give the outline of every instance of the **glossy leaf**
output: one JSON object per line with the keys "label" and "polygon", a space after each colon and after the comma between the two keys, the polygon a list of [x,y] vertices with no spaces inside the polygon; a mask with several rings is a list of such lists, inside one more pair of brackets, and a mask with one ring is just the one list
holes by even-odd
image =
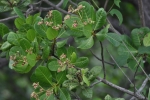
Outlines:
{"label": "glossy leaf", "polygon": [[86,24],[88,25],[84,25],[84,32],[83,32],[86,37],[88,38],[92,35],[93,29],[91,24]]}
{"label": "glossy leaf", "polygon": [[91,19],[95,21],[95,16],[96,16],[94,7],[92,5],[85,1],[83,1],[79,3],[78,6],[82,5],[83,6],[85,7],[80,10],[82,11],[79,11],[80,15],[81,15],[81,19],[84,21],[89,21],[87,20]]}
{"label": "glossy leaf", "polygon": [[107,15],[105,10],[103,8],[99,8],[97,12],[96,13],[96,20],[94,30],[100,29],[106,22],[106,15]]}
{"label": "glossy leaf", "polygon": [[64,40],[56,43],[57,47],[60,48],[64,46],[66,43],[67,45],[67,39]]}
{"label": "glossy leaf", "polygon": [[48,58],[50,55],[50,47],[48,46],[44,48],[43,53],[43,57],[44,59],[48,59]]}
{"label": "glossy leaf", "polygon": [[150,46],[150,33],[149,33],[145,35],[143,41],[143,45],[147,47],[148,46]]}
{"label": "glossy leaf", "polygon": [[86,49],[90,49],[94,44],[93,36],[90,37],[86,40],[81,43],[77,48]]}
{"label": "glossy leaf", "polygon": [[49,27],[46,32],[47,38],[50,40],[52,40],[58,36],[58,30],[52,29],[54,28]]}
{"label": "glossy leaf", "polygon": [[85,82],[87,86],[90,86],[90,82],[86,76],[84,75],[82,75],[83,80],[84,84]]}
{"label": "glossy leaf", "polygon": [[71,100],[71,97],[69,93],[65,88],[61,88],[60,90],[59,88],[60,94],[60,100]]}
{"label": "glossy leaf", "polygon": [[25,17],[21,11],[21,10],[16,7],[13,8],[13,9],[15,12],[20,18],[25,20]]}
{"label": "glossy leaf", "polygon": [[102,67],[103,66],[97,66],[93,67],[90,71],[92,74],[92,76],[93,74],[95,78],[96,77],[101,73]]}
{"label": "glossy leaf", "polygon": [[52,71],[57,71],[60,66],[57,61],[50,61],[52,62],[48,63],[48,68]]}
{"label": "glossy leaf", "polygon": [[38,34],[39,35],[42,37],[46,37],[46,33],[44,29],[43,30],[41,25],[40,24],[39,26],[37,21],[34,25],[34,28],[35,30]]}
{"label": "glossy leaf", "polygon": [[14,23],[15,23],[16,28],[19,29],[21,28],[23,24],[25,24],[24,20],[20,18],[16,18]]}
{"label": "glossy leaf", "polygon": [[77,56],[75,52],[73,52],[70,57],[71,58],[70,62],[71,60],[71,63],[75,63],[77,59]]}
{"label": "glossy leaf", "polygon": [[9,32],[9,28],[5,25],[6,24],[0,23],[0,36],[3,36]]}
{"label": "glossy leaf", "polygon": [[62,5],[62,6],[64,9],[67,5],[69,0],[64,0],[63,4]]}
{"label": "glossy leaf", "polygon": [[54,26],[57,26],[58,24],[62,24],[62,15],[59,11],[55,10],[52,10],[52,21]]}
{"label": "glossy leaf", "polygon": [[27,31],[27,38],[31,41],[33,41],[35,39],[36,35],[36,33],[34,29],[31,29]]}
{"label": "glossy leaf", "polygon": [[31,80],[35,82],[39,82],[42,86],[48,86],[52,85],[52,76],[50,72],[47,67],[43,66],[38,66],[35,71],[35,73],[31,76]]}
{"label": "glossy leaf", "polygon": [[66,73],[67,75],[66,71],[61,72],[57,73],[56,77],[57,83],[58,84],[62,84],[67,78],[66,77]]}
{"label": "glossy leaf", "polygon": [[150,54],[150,47],[148,46],[149,47],[141,46],[138,48],[138,53],[141,54]]}
{"label": "glossy leaf", "polygon": [[26,23],[32,25],[33,25],[34,21],[35,20],[33,16],[29,15],[26,19]]}
{"label": "glossy leaf", "polygon": [[7,41],[12,44],[15,45],[19,45],[19,39],[23,37],[19,34],[17,34],[13,32],[9,32],[8,36],[7,37]]}
{"label": "glossy leaf", "polygon": [[28,52],[27,57],[27,61],[29,65],[33,67],[34,65],[35,67],[36,61],[36,55],[34,53],[30,54]]}
{"label": "glossy leaf", "polygon": [[120,0],[114,0],[115,5],[119,7],[120,9],[120,4],[118,4],[122,1]]}
{"label": "glossy leaf", "polygon": [[20,45],[25,51],[30,49],[31,45],[31,44],[27,39],[23,38],[20,40]]}
{"label": "glossy leaf", "polygon": [[139,29],[133,29],[131,33],[131,37],[133,42],[136,47],[139,47],[141,44],[141,38],[142,38],[140,34],[142,34],[142,31]]}
{"label": "glossy leaf", "polygon": [[115,46],[117,46],[115,47],[119,46],[122,41],[121,35],[116,33],[108,33],[106,39],[107,37],[107,40]]}
{"label": "glossy leaf", "polygon": [[110,12],[111,15],[113,16],[115,14],[119,20],[119,25],[121,25],[123,21],[123,17],[120,11],[116,9],[112,9]]}
{"label": "glossy leaf", "polygon": [[9,49],[12,45],[7,41],[5,42],[4,42],[0,48],[1,50],[5,50]]}
{"label": "glossy leaf", "polygon": [[97,33],[96,32],[96,36],[99,41],[103,41],[106,37],[108,32],[108,30],[110,26],[109,23],[106,27]]}
{"label": "glossy leaf", "polygon": [[87,98],[91,99],[93,95],[93,93],[92,88],[86,88],[82,90],[82,94]]}
{"label": "glossy leaf", "polygon": [[90,60],[86,57],[80,57],[80,59],[79,57],[75,63],[72,63],[77,67],[86,67],[88,65],[89,61]]}

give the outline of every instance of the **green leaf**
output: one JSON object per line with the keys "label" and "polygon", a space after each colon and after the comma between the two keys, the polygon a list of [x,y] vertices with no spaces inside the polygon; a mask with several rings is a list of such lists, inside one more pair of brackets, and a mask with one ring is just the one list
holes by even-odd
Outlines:
{"label": "green leaf", "polygon": [[9,32],[8,36],[7,37],[7,41],[12,44],[17,45],[19,45],[19,41],[18,40],[23,37],[22,36],[21,34],[17,34],[13,32]]}
{"label": "green leaf", "polygon": [[[128,56],[131,56],[131,54],[130,53],[132,53],[133,55],[139,52],[136,49],[132,47],[127,45],[127,48],[124,45],[120,45],[118,49],[118,53],[119,55],[128,55]],[[127,49],[127,48],[129,48]],[[128,50],[128,49],[130,49]]]}
{"label": "green leaf", "polygon": [[85,67],[88,65],[89,61],[90,60],[86,57],[80,57],[80,59],[79,57],[75,63],[71,63],[73,64],[77,67],[82,67],[80,68]]}
{"label": "green leaf", "polygon": [[97,66],[93,67],[90,71],[92,74],[92,76],[93,74],[95,78],[96,77],[101,73],[102,67],[103,66]]}
{"label": "green leaf", "polygon": [[91,20],[95,21],[95,17],[96,15],[94,7],[92,5],[85,1],[83,1],[79,3],[78,6],[82,5],[83,7],[84,5],[84,8],[80,10],[79,11],[82,21],[85,22],[83,21],[88,21],[89,19],[93,19]]}
{"label": "green leaf", "polygon": [[147,47],[148,46],[150,46],[150,33],[149,33],[145,35],[143,41],[143,45]]}
{"label": "green leaf", "polygon": [[28,52],[27,57],[27,61],[29,65],[33,67],[34,65],[35,67],[36,61],[36,55],[34,53],[30,54]]}
{"label": "green leaf", "polygon": [[116,33],[108,33],[106,39],[107,37],[107,40],[115,46],[117,46],[115,47],[119,46],[122,41],[121,35]]}
{"label": "green leaf", "polygon": [[120,9],[120,4],[118,4],[122,1],[120,0],[114,0],[115,5],[119,7]]}
{"label": "green leaf", "polygon": [[126,100],[123,98],[117,98],[114,100]]}
{"label": "green leaf", "polygon": [[142,66],[143,61],[142,63],[142,57],[139,58],[136,58],[138,62],[138,63],[133,59],[129,59],[128,62],[128,66],[131,70],[135,71],[138,65],[139,62],[142,67],[143,65]]}
{"label": "green leaf", "polygon": [[133,29],[131,33],[131,37],[133,42],[136,47],[139,47],[141,45],[141,41],[142,35],[141,37],[142,31],[139,29]]}
{"label": "green leaf", "polygon": [[94,44],[93,36],[90,37],[86,40],[81,43],[77,48],[86,49],[90,49]]}
{"label": "green leaf", "polygon": [[110,12],[111,15],[113,16],[115,14],[119,20],[119,25],[121,25],[123,21],[123,17],[120,11],[116,9],[112,9]]}
{"label": "green leaf", "polygon": [[44,59],[48,59],[48,58],[50,55],[50,47],[48,46],[46,46],[43,51],[43,57]]}
{"label": "green leaf", "polygon": [[86,83],[87,86],[90,86],[90,81],[88,79],[85,75],[82,75],[82,76],[84,83]]}
{"label": "green leaf", "polygon": [[26,23],[32,25],[34,24],[34,17],[30,15],[26,18]]}
{"label": "green leaf", "polygon": [[52,10],[52,21],[54,26],[57,26],[58,24],[62,24],[62,15],[59,11],[55,10]]}
{"label": "green leaf", "polygon": [[9,32],[9,28],[5,25],[6,24],[0,23],[0,36],[3,36]]}
{"label": "green leaf", "polygon": [[106,95],[105,98],[105,100],[112,100],[112,97],[110,95]]}
{"label": "green leaf", "polygon": [[52,62],[48,63],[48,68],[52,71],[57,71],[60,66],[57,61],[50,61]]}
{"label": "green leaf", "polygon": [[148,47],[140,46],[138,49],[138,53],[141,54],[150,54],[150,47]]}
{"label": "green leaf", "polygon": [[70,90],[74,89],[79,86],[79,83],[70,81],[71,80],[67,80],[63,82],[63,87],[65,87],[69,89]]}
{"label": "green leaf", "polygon": [[83,30],[84,35],[88,38],[92,35],[93,29],[91,24],[86,24],[88,25],[84,25],[84,30],[83,28],[84,32]]}
{"label": "green leaf", "polygon": [[35,39],[36,35],[36,33],[34,29],[29,29],[27,32],[27,38],[31,41],[33,41]]}
{"label": "green leaf", "polygon": [[31,79],[33,82],[38,82],[41,84],[39,85],[46,86],[50,87],[51,84],[52,86],[52,76],[48,68],[44,66],[38,66],[36,69],[34,74],[32,74]]}
{"label": "green leaf", "polygon": [[25,56],[26,55],[22,48],[19,46],[13,46],[10,50],[9,52],[9,56],[16,55],[14,54],[19,53],[20,55],[24,55]]}
{"label": "green leaf", "polygon": [[150,89],[149,87],[148,99],[149,100],[150,100]]}
{"label": "green leaf", "polygon": [[106,16],[107,16],[106,12],[103,8],[99,8],[97,12],[96,13],[96,20],[94,30],[100,29],[106,22]]}
{"label": "green leaf", "polygon": [[5,42],[4,42],[0,48],[1,50],[5,50],[9,49],[12,45],[7,41]]}
{"label": "green leaf", "polygon": [[13,9],[15,12],[20,18],[25,20],[25,17],[21,11],[21,10],[16,7],[13,7]]}
{"label": "green leaf", "polygon": [[67,5],[69,0],[64,0],[62,6],[63,10]]}
{"label": "green leaf", "polygon": [[70,57],[71,58],[70,62],[71,60],[71,63],[75,63],[77,59],[77,56],[75,52],[73,52]]}
{"label": "green leaf", "polygon": [[99,41],[103,41],[106,37],[108,35],[106,35],[108,32],[108,30],[110,26],[109,23],[107,26],[97,33],[96,32],[96,36]]}
{"label": "green leaf", "polygon": [[31,45],[31,44],[27,39],[23,38],[20,40],[20,45],[25,51],[30,49]]}
{"label": "green leaf", "polygon": [[60,100],[71,100],[71,97],[69,93],[65,88],[61,88],[61,90],[59,87],[60,95]]}
{"label": "green leaf", "polygon": [[67,28],[66,33],[74,37],[79,37],[83,36],[83,30],[80,28],[76,29],[68,29]]}
{"label": "green leaf", "polygon": [[21,28],[24,23],[25,25],[25,21],[24,20],[20,18],[16,18],[14,23],[15,23],[16,28],[19,29]]}
{"label": "green leaf", "polygon": [[46,32],[47,38],[50,40],[52,40],[58,36],[58,30],[56,30],[51,27],[49,27]]}
{"label": "green leaf", "polygon": [[[118,65],[121,66],[125,65],[126,64],[129,57],[129,54],[123,53],[122,53],[115,58],[115,59]],[[120,52],[121,52],[121,51],[120,50]]]}
{"label": "green leaf", "polygon": [[93,95],[93,93],[92,88],[86,88],[82,90],[82,94],[87,98],[91,99]]}
{"label": "green leaf", "polygon": [[58,84],[62,84],[66,79],[67,81],[66,73],[67,75],[66,71],[61,72],[57,73],[56,77],[57,83]]}
{"label": "green leaf", "polygon": [[37,33],[42,37],[46,37],[46,33],[44,29],[43,30],[42,25],[38,25],[38,23],[37,21],[34,25],[34,28]]}
{"label": "green leaf", "polygon": [[76,51],[75,47],[71,46],[70,45],[67,49],[67,58],[69,58],[70,59],[73,52],[77,52]]}
{"label": "green leaf", "polygon": [[67,45],[67,39],[63,40],[59,42],[56,43],[57,47],[60,48],[64,46],[66,43]]}
{"label": "green leaf", "polygon": [[[83,28],[84,25],[83,24],[80,18],[76,16],[72,15],[74,16],[70,16],[70,18],[65,20],[64,21],[65,24],[72,30],[72,29],[76,29]],[[75,24],[77,25],[74,25]]]}

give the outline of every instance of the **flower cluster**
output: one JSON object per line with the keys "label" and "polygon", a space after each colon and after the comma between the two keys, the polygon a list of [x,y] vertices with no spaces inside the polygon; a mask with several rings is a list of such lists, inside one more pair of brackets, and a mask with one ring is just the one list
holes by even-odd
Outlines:
{"label": "flower cluster", "polygon": [[80,5],[75,9],[70,5],[68,8],[68,12],[70,13],[74,13],[78,12],[84,8],[86,7],[82,5]]}
{"label": "flower cluster", "polygon": [[[45,98],[46,98],[52,94],[53,94],[53,89],[44,89],[44,88],[42,88],[39,84],[39,82],[36,83],[33,83],[33,85],[32,85],[34,89],[36,90],[36,92],[33,92],[31,93],[31,98],[34,98],[34,99],[39,100],[39,98],[40,96],[39,96],[40,94],[45,93],[46,94],[46,97]],[[45,100],[47,100],[45,99]]]}

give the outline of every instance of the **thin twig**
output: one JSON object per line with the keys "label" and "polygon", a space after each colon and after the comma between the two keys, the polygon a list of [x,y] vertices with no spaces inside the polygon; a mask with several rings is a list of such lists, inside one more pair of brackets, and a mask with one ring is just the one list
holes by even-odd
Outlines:
{"label": "thin twig", "polygon": [[[134,85],[130,79],[129,78],[120,67],[117,62],[116,62],[114,58],[107,49],[106,49],[111,58],[115,63],[117,66],[121,71],[131,84]],[[135,88],[137,91],[136,87]]]}
{"label": "thin twig", "polygon": [[78,5],[71,0],[69,0],[69,4],[70,3],[75,6],[77,7]]}
{"label": "thin twig", "polygon": [[106,77],[106,73],[104,61],[104,57],[103,46],[102,42],[100,42],[101,50],[101,54],[102,64],[104,76],[104,80]]}
{"label": "thin twig", "polygon": [[143,27],[145,26],[145,20],[144,15],[143,4],[142,0],[138,0],[139,13],[141,22]]}
{"label": "thin twig", "polygon": [[106,0],[104,6],[105,11],[106,10],[107,6],[109,0]]}
{"label": "thin twig", "polygon": [[43,0],[44,2],[53,7],[61,12],[65,14],[71,14],[66,11],[60,8],[54,4],[47,0]]}
{"label": "thin twig", "polygon": [[[146,78],[143,82],[140,88],[139,89],[136,93],[137,94],[138,94],[143,90],[146,85],[148,81],[148,78]],[[134,100],[136,98],[134,97],[133,97],[129,100]]]}
{"label": "thin twig", "polygon": [[145,97],[139,94],[133,94],[135,93],[122,87],[120,87],[106,80],[99,77],[97,78],[100,82],[104,82],[103,83],[108,85],[116,89],[128,94],[133,96],[140,100],[147,100]]}

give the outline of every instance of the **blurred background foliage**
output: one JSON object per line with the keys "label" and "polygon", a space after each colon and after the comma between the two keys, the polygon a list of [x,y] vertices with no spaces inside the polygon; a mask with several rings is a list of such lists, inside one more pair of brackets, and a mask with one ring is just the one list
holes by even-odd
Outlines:
{"label": "blurred background foliage", "polygon": [[[30,75],[33,73],[31,72],[27,74],[19,74],[14,71],[10,69],[9,70],[8,64],[4,64],[6,65],[0,67],[0,100],[29,100],[30,98],[30,94],[32,91],[32,84],[30,80]],[[124,32],[121,34],[129,34],[132,29],[136,27],[140,27],[140,19],[138,14],[138,10],[137,6],[133,3],[132,2],[128,2],[128,0],[123,0],[120,4],[121,8],[119,9],[121,12],[123,16],[123,25],[119,26],[118,23],[119,25],[118,19],[117,21],[116,16],[110,17],[115,27],[121,32]],[[133,89],[129,82],[118,68],[107,64],[105,64],[106,68],[106,75],[107,75],[106,79],[117,85],[121,86],[127,89]],[[124,97],[128,100],[127,98],[131,97],[130,96],[112,88],[104,84],[100,83],[93,88],[94,92],[93,99],[91,100],[104,100],[103,98],[108,94],[109,94],[113,97],[117,98],[118,97]],[[78,52],[79,55],[88,55],[88,56],[90,60],[89,68],[91,68],[96,65],[101,65],[101,62],[96,59],[91,53],[90,51],[80,50]],[[107,47],[108,49],[115,58],[116,52],[116,48],[113,47],[108,41],[104,41],[104,47]],[[99,42],[97,41],[92,50],[99,58],[101,57],[100,52],[101,51]],[[13,15],[14,14],[11,10],[4,12],[0,12],[0,19],[6,18]],[[7,25],[13,30],[15,29],[14,24],[14,20],[10,20],[3,22]],[[131,78],[132,79],[134,73],[129,69],[127,68],[121,68],[129,75],[127,76]],[[105,0],[93,0],[99,7],[103,7],[105,2]],[[109,56],[105,49],[104,50],[104,57],[106,61],[111,61],[113,64],[113,62]],[[109,11],[113,3],[113,0],[109,0],[109,2],[106,11]],[[56,4],[60,1],[58,0],[49,0],[55,4]],[[24,12],[27,9],[28,5],[27,3],[23,8]],[[90,3],[95,6],[92,0],[85,0]],[[41,16],[45,16],[47,12],[42,12]],[[77,3],[78,2],[82,1],[84,0],[72,0]],[[38,0],[32,0],[32,3],[40,1]],[[140,77],[140,82],[142,82],[144,78]],[[70,40],[70,44],[74,45],[75,44],[71,41]],[[44,4],[41,5],[47,7],[49,6],[45,4]],[[101,77],[103,77],[103,72],[99,72],[101,73]],[[84,98],[83,100],[88,100]],[[64,9],[67,10],[67,7]],[[0,38],[0,42],[2,42],[1,40]]]}

